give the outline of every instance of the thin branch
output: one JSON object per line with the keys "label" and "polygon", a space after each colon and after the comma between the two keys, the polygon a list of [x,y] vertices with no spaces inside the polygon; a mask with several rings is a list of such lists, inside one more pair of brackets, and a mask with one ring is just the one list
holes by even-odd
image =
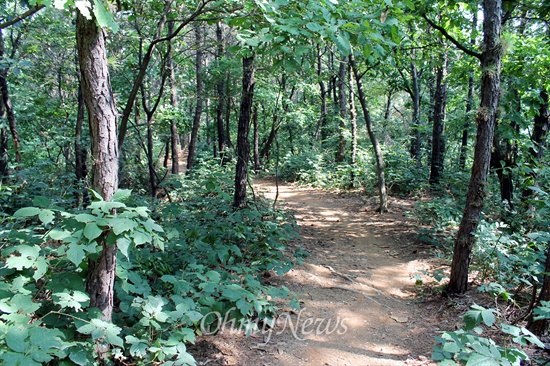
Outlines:
{"label": "thin branch", "polygon": [[481,59],[481,54],[470,49],[466,47],[459,42],[453,37],[442,27],[436,24],[427,17],[426,14],[422,14],[422,16],[429,24],[431,26],[437,30],[448,40],[452,43],[459,49],[471,56]]}
{"label": "thin branch", "polygon": [[15,24],[24,19],[31,16],[46,6],[44,5],[37,5],[16,17],[15,17],[8,21],[1,23],[0,24],[0,29],[3,29]]}

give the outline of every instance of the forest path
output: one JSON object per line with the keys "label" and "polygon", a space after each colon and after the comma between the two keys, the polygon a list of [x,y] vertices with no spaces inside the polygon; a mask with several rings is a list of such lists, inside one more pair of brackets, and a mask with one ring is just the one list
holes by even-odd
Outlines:
{"label": "forest path", "polygon": [[[282,277],[269,277],[270,283],[286,286],[296,294],[302,305],[302,311],[294,314],[288,307],[271,334],[247,338],[233,334],[221,334],[212,341],[223,356],[223,363],[198,362],[197,364],[253,366],[267,365],[276,366],[318,365],[323,366],[432,365],[429,359],[439,318],[438,304],[417,302],[414,276],[432,265],[425,248],[414,239],[418,229],[405,213],[412,208],[410,201],[393,199],[390,213],[382,215],[375,213],[376,201],[366,203],[359,195],[335,193],[283,184],[279,188],[278,205],[294,212],[302,238],[290,244],[290,249],[301,248],[310,253],[303,264]],[[255,192],[271,199],[275,199],[276,189],[273,181],[255,180]]]}

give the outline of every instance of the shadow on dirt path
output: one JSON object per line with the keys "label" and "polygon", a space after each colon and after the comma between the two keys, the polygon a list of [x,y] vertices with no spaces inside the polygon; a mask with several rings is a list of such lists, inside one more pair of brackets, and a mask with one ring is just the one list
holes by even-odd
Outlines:
{"label": "shadow on dirt path", "polygon": [[[428,365],[436,327],[437,317],[435,308],[430,309],[415,300],[414,275],[431,266],[426,251],[414,239],[417,229],[404,213],[411,208],[409,202],[394,200],[390,214],[380,215],[358,196],[332,193],[287,185],[279,185],[278,205],[293,211],[300,228],[301,239],[291,244],[293,248],[300,247],[311,254],[302,265],[280,278],[269,278],[272,283],[286,286],[296,294],[302,305],[302,311],[284,313],[272,333],[259,338],[222,334],[213,341],[224,356],[224,363],[212,363],[218,364],[250,366],[269,365],[276,366],[317,365],[343,366],[380,365]],[[255,183],[255,190],[271,200],[275,197],[275,182],[262,180]]]}

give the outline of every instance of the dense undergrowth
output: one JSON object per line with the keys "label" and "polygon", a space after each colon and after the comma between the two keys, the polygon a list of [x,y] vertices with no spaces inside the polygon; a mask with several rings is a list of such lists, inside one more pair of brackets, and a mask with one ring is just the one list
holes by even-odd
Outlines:
{"label": "dense undergrowth", "polygon": [[[4,266],[0,270],[0,360],[7,365],[73,364],[84,365],[95,364],[95,342],[110,344],[110,363],[183,365],[194,364],[193,357],[187,352],[185,344],[194,341],[196,334],[215,333],[224,321],[232,321],[249,334],[261,326],[270,326],[277,311],[273,299],[289,296],[289,290],[263,284],[260,277],[267,272],[286,273],[304,253],[288,253],[285,243],[297,236],[293,219],[283,211],[274,211],[268,203],[261,200],[250,202],[248,209],[235,210],[232,206],[232,180],[230,172],[212,163],[196,169],[195,174],[188,178],[178,177],[166,183],[172,201],[164,200],[153,203],[126,190],[119,190],[111,202],[103,202],[97,194],[88,208],[71,209],[72,194],[45,196],[34,196],[30,192],[3,185],[1,195],[3,211],[0,236]],[[85,282],[89,258],[95,258],[101,249],[96,239],[108,231],[107,242],[119,248],[115,289],[115,311],[112,324],[102,321],[99,311],[90,307]]]}

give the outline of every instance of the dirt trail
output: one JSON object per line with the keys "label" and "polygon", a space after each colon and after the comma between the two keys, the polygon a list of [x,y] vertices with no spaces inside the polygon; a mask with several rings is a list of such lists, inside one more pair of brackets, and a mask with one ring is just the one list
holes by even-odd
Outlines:
{"label": "dirt trail", "polygon": [[[276,366],[317,365],[343,366],[380,365],[429,365],[437,312],[414,300],[414,274],[431,266],[424,249],[414,242],[415,228],[404,213],[411,208],[406,201],[394,201],[390,214],[380,215],[374,212],[374,200],[371,206],[358,196],[338,194],[286,185],[279,185],[279,205],[293,211],[300,227],[301,239],[291,246],[299,246],[311,253],[304,264],[281,278],[271,278],[272,282],[286,286],[298,296],[303,308],[302,312],[281,318],[277,327],[269,337],[246,338],[233,335],[219,335],[213,342],[223,355],[224,363],[217,364],[250,366],[269,365]],[[274,182],[262,181],[256,184],[256,190],[272,200],[275,196]],[[212,364],[213,359],[200,361],[199,364]]]}

